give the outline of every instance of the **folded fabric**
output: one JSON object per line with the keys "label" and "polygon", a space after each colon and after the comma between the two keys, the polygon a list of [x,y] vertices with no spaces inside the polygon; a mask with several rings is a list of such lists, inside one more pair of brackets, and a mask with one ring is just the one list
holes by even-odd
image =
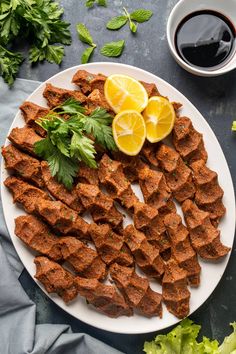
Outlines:
{"label": "folded fabric", "polygon": [[[0,282],[0,352],[3,354],[68,354],[119,354],[120,352],[84,333],[73,333],[69,325],[47,324],[40,324],[36,325],[36,306],[28,297],[21,286],[18,278],[24,268],[13,246],[6,228],[3,216],[1,202],[0,217],[0,267],[1,271]],[[7,133],[19,106],[33,90],[37,88],[40,82],[18,79],[14,83],[14,88],[10,89],[0,79],[0,105],[1,109],[0,120],[0,140],[1,146],[4,144]]]}

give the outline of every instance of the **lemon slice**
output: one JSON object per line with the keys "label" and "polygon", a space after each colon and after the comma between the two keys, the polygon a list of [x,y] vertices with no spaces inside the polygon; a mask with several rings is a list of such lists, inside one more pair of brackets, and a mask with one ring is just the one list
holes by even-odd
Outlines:
{"label": "lemon slice", "polygon": [[146,129],[147,135],[146,136],[148,141],[152,143],[158,142],[163,139],[168,135],[169,135],[173,128],[175,120],[175,112],[173,106],[166,98],[158,96],[154,96],[149,99],[148,104],[146,108],[143,113],[144,121],[145,119]]}
{"label": "lemon slice", "polygon": [[140,151],[144,143],[146,136],[146,129],[144,120],[142,116],[139,112],[132,110],[127,110],[121,112],[115,116],[112,125],[113,136],[117,146],[118,146],[119,150],[128,155],[132,156],[137,155]]}
{"label": "lemon slice", "polygon": [[126,110],[135,110],[138,112],[142,112],[148,103],[148,95],[143,85],[138,81],[128,76],[119,74],[115,74],[109,76],[106,80],[104,88],[105,97],[107,101],[114,111],[116,113]]}

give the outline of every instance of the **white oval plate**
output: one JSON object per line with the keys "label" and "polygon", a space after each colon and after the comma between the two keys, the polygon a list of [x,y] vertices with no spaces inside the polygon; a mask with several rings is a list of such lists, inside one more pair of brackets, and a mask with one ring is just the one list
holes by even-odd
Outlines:
{"label": "white oval plate", "polygon": [[[75,85],[71,84],[72,75],[79,69],[84,69],[94,73],[101,73],[108,75],[117,73],[129,75],[139,80],[155,83],[162,94],[169,97],[173,101],[177,101],[183,104],[182,114],[190,117],[196,129],[204,135],[204,140],[209,157],[208,162],[208,166],[216,171],[219,176],[219,182],[224,191],[224,203],[227,209],[226,215],[220,223],[221,235],[222,242],[227,246],[232,247],[234,238],[235,220],[235,202],[234,191],[231,177],[228,166],[221,148],[213,132],[208,124],[200,113],[190,102],[187,98],[165,81],[148,72],[142,70],[131,66],[115,63],[92,63],[87,65],[76,66],[59,73],[46,81],[63,88],[72,89],[76,89]],[[67,305],[56,295],[52,294],[47,294],[54,302],[67,312],[83,322],[101,329],[113,332],[130,334],[145,333],[160,330],[175,324],[180,321],[176,317],[169,313],[164,305],[163,318],[154,317],[150,319],[136,314],[132,317],[122,317],[113,319],[99,313],[91,307],[79,296],[74,301]],[[35,271],[35,267],[33,262],[34,254],[14,235],[14,218],[25,213],[22,209],[13,204],[11,195],[2,183],[8,175],[2,160],[1,167],[1,192],[4,215],[7,227],[16,250],[22,262],[32,277],[34,277]],[[191,289],[190,314],[202,305],[214,290],[221,278],[228,262],[230,254],[228,254],[220,263],[211,263],[200,261],[202,268],[200,288],[195,289]],[[42,83],[27,99],[38,104],[46,106],[46,102],[42,95],[46,83]],[[18,111],[10,129],[23,126],[24,122],[19,111]],[[151,281],[151,286],[154,290],[161,291],[160,287]],[[45,291],[41,284],[33,278],[43,291]]]}

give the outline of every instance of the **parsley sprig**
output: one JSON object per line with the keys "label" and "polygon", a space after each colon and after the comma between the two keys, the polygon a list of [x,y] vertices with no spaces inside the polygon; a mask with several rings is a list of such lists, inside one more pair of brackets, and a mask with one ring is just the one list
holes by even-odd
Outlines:
{"label": "parsley sprig", "polygon": [[58,3],[51,0],[5,0],[0,2],[0,73],[8,84],[12,85],[23,58],[20,54],[9,51],[9,46],[11,46],[14,40],[27,40],[31,46],[29,53],[29,61],[34,62],[46,60],[52,63],[60,64],[64,55],[64,49],[63,45],[67,45],[71,44],[71,35],[68,28],[70,24],[61,19],[63,10]]}
{"label": "parsley sprig", "polygon": [[15,76],[19,69],[19,67],[23,59],[22,55],[20,53],[12,52],[0,45],[0,73],[3,78],[10,86],[13,84]]}
{"label": "parsley sprig", "polygon": [[[95,142],[110,150],[116,150],[116,146],[113,138],[111,126],[112,118],[108,112],[101,108],[97,108],[88,116],[85,115],[85,109],[81,106],[79,102],[73,99],[69,99],[61,105],[56,107],[45,116],[37,120],[38,124],[47,131],[47,137],[36,143],[34,148],[36,154],[48,162],[52,176],[56,176],[59,182],[63,183],[67,189],[71,189],[73,184],[73,179],[77,175],[79,168],[79,162],[83,161],[87,165],[92,168],[96,168],[97,164],[95,159],[96,151],[94,145],[94,141],[89,137],[94,136]],[[66,120],[62,117],[66,114],[68,116]]]}

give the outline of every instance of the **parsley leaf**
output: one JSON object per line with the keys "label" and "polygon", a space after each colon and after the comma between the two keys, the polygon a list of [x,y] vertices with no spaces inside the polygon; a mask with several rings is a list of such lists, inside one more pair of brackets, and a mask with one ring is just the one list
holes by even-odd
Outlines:
{"label": "parsley leaf", "polygon": [[85,162],[85,164],[92,168],[97,168],[97,164],[95,160],[95,157],[96,151],[94,147],[94,143],[92,140],[78,132],[73,132],[72,138],[71,141],[71,147],[70,149],[71,157],[74,157],[81,161]]}
{"label": "parsley leaf", "polygon": [[52,176],[56,176],[58,180],[58,181],[63,183],[67,189],[71,189],[73,184],[73,179],[78,173],[79,167],[78,169],[78,164],[76,161],[69,158],[63,155],[59,150],[55,149],[54,153],[48,157],[47,161],[48,161],[49,166]]}
{"label": "parsley leaf", "polygon": [[133,20],[139,23],[142,23],[149,20],[153,14],[153,12],[149,10],[143,9],[138,9],[136,10],[130,14],[131,21],[132,20]]}
{"label": "parsley leaf", "polygon": [[113,138],[112,130],[110,125],[112,121],[112,117],[102,108],[98,108],[93,111],[91,115],[86,117],[82,118],[82,121],[84,125],[84,130],[85,130],[87,134],[92,134],[94,137],[96,142],[100,144],[106,148],[107,149],[112,150],[116,150],[116,145]]}
{"label": "parsley leaf", "polygon": [[20,65],[22,63],[23,59],[22,55],[19,53],[15,53],[8,50],[2,46],[0,44],[0,73],[6,83],[10,86],[12,85],[14,81]]}
{"label": "parsley leaf", "polygon": [[125,41],[123,40],[119,40],[121,41],[107,43],[101,48],[100,53],[105,56],[110,57],[117,57],[121,55],[123,51],[125,45]]}
{"label": "parsley leaf", "polygon": [[113,18],[106,24],[106,28],[110,30],[115,30],[119,29],[124,26],[127,22],[128,20],[127,16],[118,16]]}
{"label": "parsley leaf", "polygon": [[52,155],[54,151],[54,147],[49,138],[50,137],[46,137],[46,138],[39,141],[34,144],[34,150],[35,154],[42,158],[46,158],[46,160],[51,153]]}
{"label": "parsley leaf", "polygon": [[80,40],[85,43],[91,45],[89,46],[94,46],[93,39],[89,31],[86,26],[82,23],[78,23],[76,27],[77,29],[78,35]]}
{"label": "parsley leaf", "polygon": [[57,177],[58,181],[63,183],[67,187],[65,188],[71,189],[73,182],[73,178],[77,176],[78,170],[78,163],[74,160],[67,157],[57,149],[57,147],[53,145],[49,137],[48,137],[34,144],[36,145],[34,150],[37,155],[47,160],[49,165],[50,171],[53,177]]}
{"label": "parsley leaf", "polygon": [[49,62],[52,63],[60,64],[63,58],[64,54],[64,49],[62,46],[48,45],[43,48],[38,48],[35,46],[32,47],[29,52],[29,61],[33,63],[33,62],[42,61],[45,59]]}
{"label": "parsley leaf", "polygon": [[95,120],[100,123],[98,124],[107,125],[111,125],[113,118],[105,109],[101,108],[97,108],[91,113],[90,118],[96,119]]}
{"label": "parsley leaf", "polygon": [[81,106],[80,102],[72,98],[69,98],[58,107],[60,109],[65,113],[72,114],[80,113],[84,113],[85,112],[85,108]]}
{"label": "parsley leaf", "polygon": [[84,64],[88,62],[95,48],[95,46],[90,47],[86,48],[82,54],[81,59],[81,63]]}

